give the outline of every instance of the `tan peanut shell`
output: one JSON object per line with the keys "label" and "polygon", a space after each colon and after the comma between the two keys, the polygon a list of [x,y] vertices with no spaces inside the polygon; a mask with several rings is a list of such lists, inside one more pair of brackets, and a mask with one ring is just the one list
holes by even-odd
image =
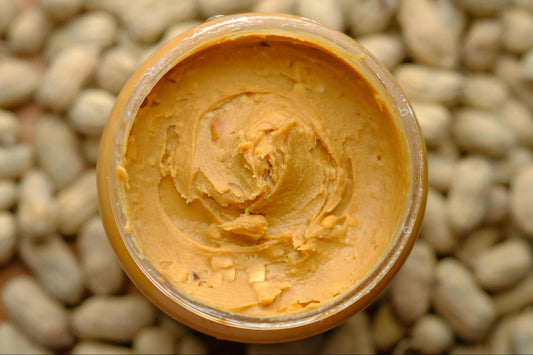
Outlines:
{"label": "tan peanut shell", "polygon": [[502,232],[496,228],[486,227],[482,227],[465,235],[456,249],[455,257],[467,266],[472,267],[474,261],[479,254],[495,245],[497,243],[503,238]]}
{"label": "tan peanut shell", "polygon": [[155,317],[155,310],[151,303],[141,296],[134,294],[121,296],[93,296],[85,300],[81,305],[74,309],[71,315],[71,326],[76,336],[83,340],[103,340],[119,342],[126,342],[131,341],[140,330],[145,327],[153,324]]}
{"label": "tan peanut shell", "polygon": [[10,145],[16,143],[20,130],[20,123],[17,116],[11,111],[5,110],[0,109],[0,144],[6,145]]}
{"label": "tan peanut shell", "polygon": [[22,238],[19,250],[19,254],[26,265],[29,269],[36,277],[47,291],[51,295],[63,303],[71,305],[78,303],[84,294],[84,287],[80,267],[73,252],[62,238],[56,235],[49,235],[45,240],[39,241],[32,240],[28,238]]}
{"label": "tan peanut shell", "polygon": [[60,28],[53,32],[48,41],[45,51],[47,58],[52,59],[64,50],[70,47],[79,45],[89,47],[99,52],[109,47],[116,41],[117,31],[117,24],[114,16],[106,12],[92,11],[79,16]]}
{"label": "tan peanut shell", "polygon": [[133,73],[137,65],[136,58],[127,49],[119,47],[115,47],[104,53],[102,57],[96,72],[96,79],[100,87],[114,94],[118,94],[126,82]]}
{"label": "tan peanut shell", "polygon": [[[398,9],[399,2],[395,0],[386,0],[381,2],[377,2],[360,0],[349,0],[343,2],[343,10],[347,18],[346,21],[351,33],[355,36],[359,36],[367,34],[376,33],[383,31],[391,24]],[[305,1],[300,1],[304,4],[305,4]]]}
{"label": "tan peanut shell", "polygon": [[437,254],[442,255],[453,253],[457,243],[457,238],[450,227],[448,220],[446,201],[442,194],[432,189],[429,189],[426,205],[425,217],[422,223],[421,234],[421,238],[425,240],[433,249]]}
{"label": "tan peanut shell", "polygon": [[453,231],[459,234],[469,232],[482,223],[487,206],[489,193],[492,180],[493,168],[487,160],[476,157],[467,157],[458,162],[456,170],[451,181],[446,204],[448,220]]}
{"label": "tan peanut shell", "polygon": [[457,101],[461,94],[464,84],[464,76],[460,73],[452,70],[436,68],[420,64],[407,63],[398,66],[394,72],[394,76],[410,100],[416,101],[433,102],[449,104]]}
{"label": "tan peanut shell", "polygon": [[467,341],[474,342],[478,342],[484,339],[496,318],[496,311],[493,303],[490,297],[476,284],[474,279],[467,269],[459,262],[451,258],[447,258],[442,260],[437,264],[435,292],[433,302],[435,308],[438,314],[449,323],[456,334],[461,338]]}
{"label": "tan peanut shell", "polygon": [[[341,4],[339,1],[325,0],[296,0],[296,8],[295,12],[299,15],[304,17],[313,19],[329,26],[342,32],[345,28],[345,20],[341,10]],[[351,6],[355,7],[359,5],[357,2]],[[199,0],[204,2],[215,1],[207,0]],[[247,0],[240,0],[243,1]]]}
{"label": "tan peanut shell", "polygon": [[428,311],[431,303],[433,285],[435,276],[435,269],[436,259],[435,254],[429,244],[419,240],[415,245],[408,258],[391,285],[390,289],[391,301],[394,308],[395,312],[401,320],[407,324],[413,323]]}
{"label": "tan peanut shell", "polygon": [[454,339],[454,335],[450,326],[441,318],[435,315],[429,314],[420,318],[414,325],[412,329],[412,334],[411,347],[421,353],[428,354],[439,354],[444,353],[452,346]]}
{"label": "tan peanut shell", "polygon": [[98,207],[97,193],[95,181],[96,181],[96,173],[94,169],[92,170],[87,170],[80,175],[73,183],[63,189],[57,194],[58,214],[58,227],[60,232],[66,235],[72,235],[76,234],[83,223],[96,214]]}
{"label": "tan peanut shell", "polygon": [[97,63],[97,54],[96,49],[87,46],[79,45],[73,45],[62,50],[52,60],[49,67],[44,75],[43,81],[36,93],[36,99],[38,103],[54,111],[61,112],[67,110],[74,100],[82,88],[88,81],[93,73]]}
{"label": "tan peanut shell", "polygon": [[[150,0],[140,0],[129,4],[120,11],[120,16],[130,36],[138,42],[147,43],[154,43],[170,24],[193,19],[204,1],[186,0],[177,2],[172,0],[160,0],[156,1]],[[234,2],[227,2],[215,1],[220,4],[231,4]],[[218,10],[216,14],[224,14]]]}
{"label": "tan peanut shell", "polygon": [[460,45],[459,36],[464,25],[464,15],[458,10],[453,2],[436,2],[428,0],[404,0],[399,3],[398,19],[401,27],[403,37],[410,55],[420,63],[443,68],[453,68],[457,66],[459,59],[459,53]]}
{"label": "tan peanut shell", "polygon": [[57,206],[54,196],[54,187],[50,179],[47,174],[40,170],[35,169],[27,172],[23,176],[19,185],[19,199],[17,207],[17,224],[20,232],[26,237],[34,239],[41,239],[55,231],[56,225]]}
{"label": "tan peanut shell", "polygon": [[428,147],[438,147],[446,140],[450,139],[451,124],[452,120],[452,115],[449,109],[445,106],[437,103],[417,102],[412,104],[425,141],[425,142]]}
{"label": "tan peanut shell", "polygon": [[533,164],[528,164],[517,172],[517,173],[513,178],[511,182],[511,187],[510,206],[513,219],[519,228],[530,237],[533,237],[533,200],[531,197],[533,194]]}
{"label": "tan peanut shell", "polygon": [[38,344],[19,330],[11,323],[8,321],[4,321],[0,323],[0,348],[3,354],[52,354],[49,350]]}
{"label": "tan peanut shell", "polygon": [[504,10],[501,17],[502,25],[502,43],[504,48],[510,52],[518,54],[522,54],[529,49],[533,48],[533,14],[532,14],[525,10],[517,7],[511,7],[511,8]]}
{"label": "tan peanut shell", "polygon": [[177,346],[177,340],[172,333],[162,327],[150,326],[143,329],[137,333],[132,342],[133,351],[139,354],[174,354]]}
{"label": "tan peanut shell", "polygon": [[448,190],[450,185],[451,179],[455,170],[455,164],[457,159],[433,152],[428,152],[427,156],[428,164],[428,183],[431,188],[442,193],[446,193]]}
{"label": "tan peanut shell", "polygon": [[406,50],[404,42],[398,33],[390,32],[392,33],[376,33],[370,34],[357,38],[357,41],[371,53],[383,64],[390,70],[392,70],[398,66],[406,57]]}
{"label": "tan peanut shell", "polygon": [[341,327],[337,328],[337,332],[330,337],[326,342],[322,350],[322,354],[346,354],[350,353],[355,354],[372,354],[376,352],[375,347],[373,343],[369,317],[367,313],[361,312],[349,318]]}
{"label": "tan peanut shell", "polygon": [[479,253],[472,262],[473,274],[483,288],[490,291],[496,291],[511,287],[525,277],[527,273],[531,271],[533,267],[533,253],[528,243],[523,239],[516,238],[507,240]]}
{"label": "tan peanut shell", "polygon": [[1,299],[3,307],[8,317],[17,327],[21,329],[30,337],[41,345],[54,349],[65,349],[73,344],[74,338],[70,330],[68,312],[60,302],[54,299],[32,278],[28,276],[18,276],[11,279],[6,283],[1,292]]}
{"label": "tan peanut shell", "polygon": [[37,159],[41,167],[49,176],[57,189],[60,189],[72,183],[79,175],[85,167],[85,163],[81,154],[75,132],[64,119],[53,115],[46,115],[39,120],[35,126],[34,137]]}
{"label": "tan peanut shell", "polygon": [[493,184],[490,188],[489,193],[486,210],[485,212],[484,221],[487,224],[496,224],[503,223],[507,217],[509,212],[509,193],[507,187],[499,184]]}
{"label": "tan peanut shell", "polygon": [[521,310],[525,307],[533,303],[533,274],[530,272],[527,277],[522,280],[514,287],[508,290],[499,293],[494,296],[494,304],[499,315],[507,315]]}
{"label": "tan peanut shell", "polygon": [[466,32],[464,36],[462,56],[464,65],[469,69],[473,71],[481,71],[490,69],[495,62],[499,52],[501,44],[502,28],[501,23],[495,19],[480,18],[473,21],[469,28]]}
{"label": "tan peanut shell", "polygon": [[510,328],[510,338],[513,350],[514,353],[521,354],[525,354],[533,352],[533,310],[530,309],[517,316]]}
{"label": "tan peanut shell", "polygon": [[18,178],[33,165],[34,159],[34,151],[31,146],[24,143],[19,143],[4,147],[0,146],[0,179],[11,178]]}
{"label": "tan peanut shell", "polygon": [[516,138],[518,143],[529,148],[533,147],[533,115],[526,105],[522,102],[516,99],[510,99],[505,104],[498,115],[498,119],[502,121],[507,128],[512,131]]}
{"label": "tan peanut shell", "polygon": [[115,101],[115,96],[107,91],[100,89],[85,89],[80,93],[71,106],[68,112],[68,117],[71,124],[78,132],[88,135],[100,135],[106,123],[112,108]]}
{"label": "tan peanut shell", "polygon": [[95,216],[86,222],[80,229],[76,242],[80,258],[80,262],[87,288],[94,294],[114,294],[120,292],[125,283],[125,276],[109,242],[105,233],[102,222],[99,216]]}
{"label": "tan peanut shell", "polygon": [[500,110],[506,103],[509,98],[509,89],[505,82],[493,74],[483,74],[473,74],[466,77],[462,95],[462,101],[465,105],[470,107],[493,112]]}
{"label": "tan peanut shell", "polygon": [[14,20],[10,25],[7,32],[7,39],[10,46],[14,52],[24,54],[34,54],[42,48],[52,27],[52,24],[46,13],[40,7],[34,7],[22,13],[14,19]]}
{"label": "tan peanut shell", "polygon": [[0,61],[0,108],[12,108],[25,103],[30,99],[38,88],[41,82],[41,75],[35,66],[26,60],[7,57],[2,57]]}
{"label": "tan peanut shell", "polygon": [[377,311],[376,315],[372,324],[372,336],[375,346],[378,351],[385,351],[390,349],[405,335],[405,328],[401,322],[397,318],[394,313],[393,306],[389,303],[384,303]]}
{"label": "tan peanut shell", "polygon": [[465,108],[458,111],[455,115],[454,122],[452,126],[452,133],[457,144],[462,150],[472,154],[479,154],[495,158],[499,158],[503,157],[513,148],[516,143],[516,138],[512,131],[502,122],[498,120],[497,116],[486,111],[468,108]]}

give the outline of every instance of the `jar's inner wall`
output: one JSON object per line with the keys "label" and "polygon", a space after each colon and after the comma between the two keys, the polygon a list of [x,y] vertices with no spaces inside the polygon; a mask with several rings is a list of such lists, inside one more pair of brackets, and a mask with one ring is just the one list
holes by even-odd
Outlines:
{"label": "jar's inner wall", "polygon": [[406,146],[383,94],[352,67],[334,55],[309,43],[277,36],[250,36],[224,41],[195,53],[180,62],[159,81],[141,105],[126,141],[118,169],[128,230],[136,236],[145,257],[187,297],[216,309],[251,316],[271,317],[298,313],[322,306],[351,290],[367,276],[388,250],[403,218],[410,189],[410,167]]}

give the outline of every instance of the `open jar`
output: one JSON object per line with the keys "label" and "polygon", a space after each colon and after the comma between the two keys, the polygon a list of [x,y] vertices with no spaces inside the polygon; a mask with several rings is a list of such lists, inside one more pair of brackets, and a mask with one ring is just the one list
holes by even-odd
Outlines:
{"label": "open jar", "polygon": [[369,304],[383,290],[402,265],[417,237],[423,216],[427,189],[426,161],[424,143],[412,109],[388,71],[350,37],[311,20],[286,15],[244,14],[214,18],[163,45],[137,69],[118,97],[101,139],[97,168],[100,209],[106,233],[124,269],[139,290],[166,313],[187,326],[216,337],[233,341],[266,343],[288,341],[310,336],[334,327]]}

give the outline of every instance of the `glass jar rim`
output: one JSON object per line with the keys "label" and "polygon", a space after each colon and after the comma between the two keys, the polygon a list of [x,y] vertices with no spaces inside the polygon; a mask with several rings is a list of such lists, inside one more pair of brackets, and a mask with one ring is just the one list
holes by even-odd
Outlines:
{"label": "glass jar rim", "polygon": [[[102,215],[111,213],[113,222],[104,220],[106,230],[121,262],[132,280],[154,303],[174,317],[188,325],[215,336],[232,340],[267,342],[275,342],[276,337],[253,336],[258,332],[267,330],[286,331],[292,329],[304,329],[313,324],[315,330],[298,336],[296,331],[289,339],[307,336],[330,328],[368,305],[385,287],[406,258],[419,232],[424,210],[427,190],[427,171],[424,142],[411,106],[392,76],[376,59],[354,40],[346,35],[310,19],[280,14],[240,14],[213,18],[168,42],[147,59],[132,77],[119,95],[102,139],[112,154],[100,154],[97,165],[99,196]],[[197,302],[184,295],[158,272],[143,256],[137,243],[125,228],[126,218],[120,204],[119,180],[116,173],[123,149],[123,144],[139,109],[147,95],[161,78],[180,61],[201,49],[214,44],[217,40],[235,38],[258,33],[269,34],[273,32],[291,38],[302,38],[337,54],[350,65],[370,79],[372,85],[381,85],[382,91],[387,93],[398,112],[397,127],[403,131],[407,144],[411,174],[411,188],[402,221],[386,253],[360,284],[325,305],[311,310],[284,316],[262,317],[248,316],[219,310]],[[198,326],[197,321],[188,322],[185,318],[191,315],[218,324],[215,328]],[[185,309],[185,316],[174,313],[172,305]],[[232,335],[238,329],[249,330],[244,337]],[[320,328],[317,323],[323,323],[324,329]]]}

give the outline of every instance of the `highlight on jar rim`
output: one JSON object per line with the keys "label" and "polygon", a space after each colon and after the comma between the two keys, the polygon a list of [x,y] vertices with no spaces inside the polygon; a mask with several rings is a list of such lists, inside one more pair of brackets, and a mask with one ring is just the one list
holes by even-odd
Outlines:
{"label": "highlight on jar rim", "polygon": [[418,234],[424,213],[427,185],[425,146],[410,104],[387,70],[352,38],[309,19],[287,15],[243,14],[213,18],[161,46],[133,75],[119,95],[102,136],[97,167],[100,208],[107,235],[123,267],[136,286],[163,311],[188,326],[219,338],[244,342],[282,342],[306,337],[332,328],[371,303],[387,285],[404,262]]}

